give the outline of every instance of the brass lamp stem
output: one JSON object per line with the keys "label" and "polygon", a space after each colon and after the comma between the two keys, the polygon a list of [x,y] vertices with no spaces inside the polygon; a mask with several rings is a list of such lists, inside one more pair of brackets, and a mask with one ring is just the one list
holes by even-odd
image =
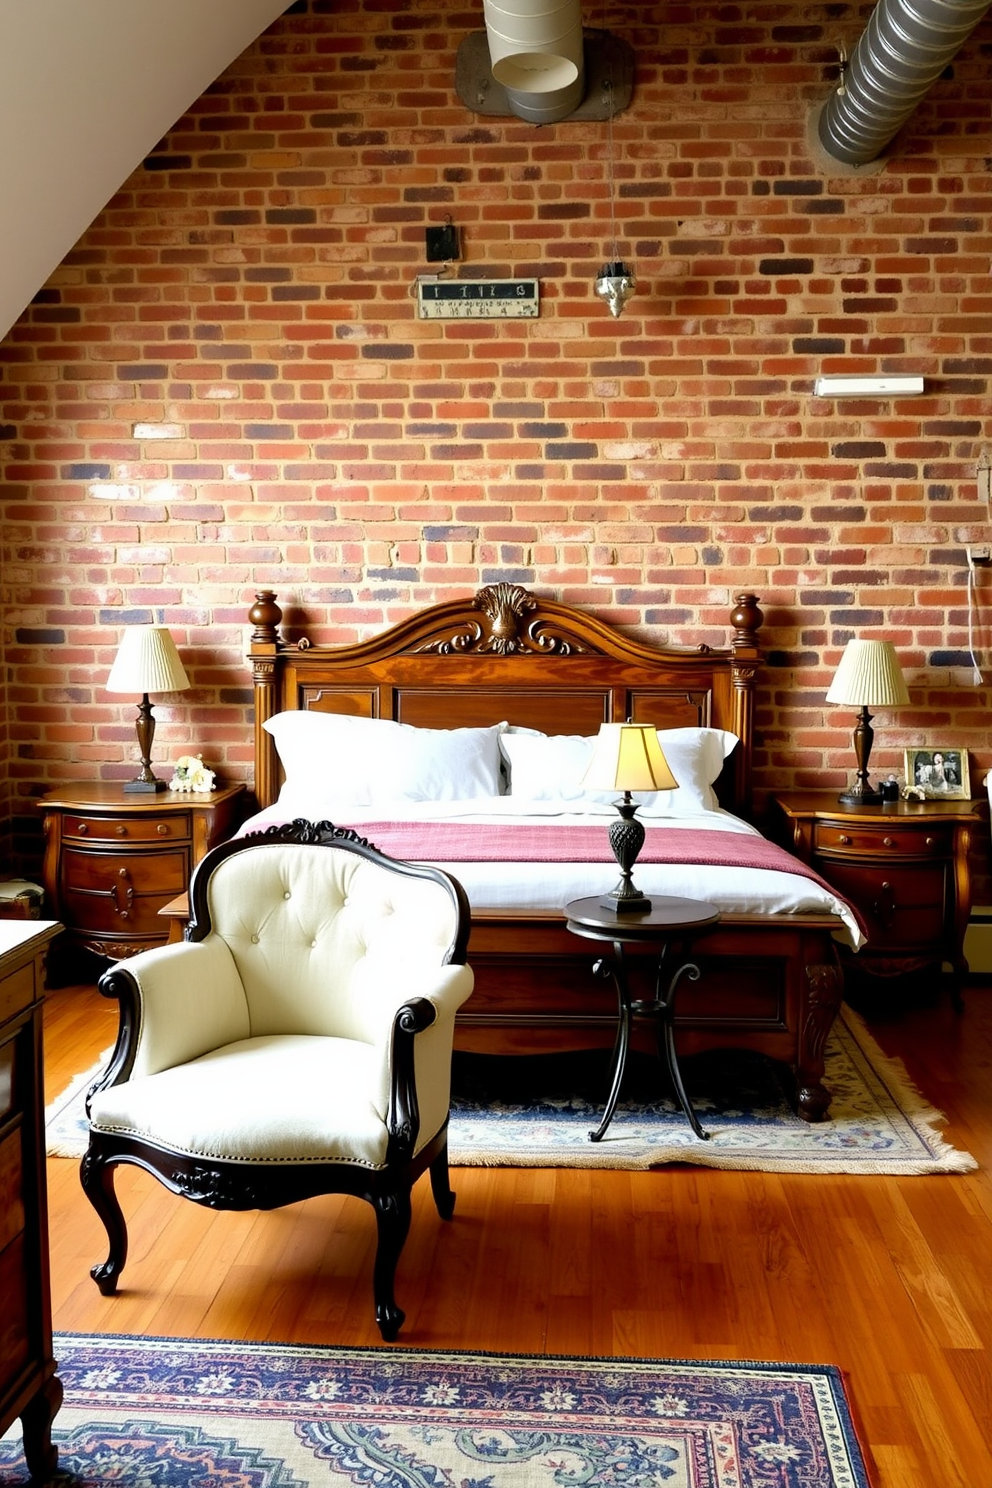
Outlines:
{"label": "brass lamp stem", "polygon": [[846,804],[872,804],[882,801],[881,792],[871,786],[868,774],[868,766],[874,735],[867,705],[862,705],[853,735],[853,742],[858,767],[855,785],[838,797],[839,801]]}
{"label": "brass lamp stem", "polygon": [[155,722],[148,694],[145,693],[138,707],[138,715],[136,721],[136,732],[142,767],[137,777],[123,785],[124,792],[157,792],[167,789],[166,782],[157,778],[151,770],[151,752],[155,729]]}

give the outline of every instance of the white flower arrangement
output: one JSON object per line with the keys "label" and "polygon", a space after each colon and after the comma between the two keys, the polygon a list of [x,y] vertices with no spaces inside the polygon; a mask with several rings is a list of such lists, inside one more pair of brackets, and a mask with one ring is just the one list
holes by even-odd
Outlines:
{"label": "white flower arrangement", "polygon": [[202,764],[202,756],[180,756],[175,765],[173,777],[170,782],[170,789],[183,792],[207,793],[215,789],[215,773]]}

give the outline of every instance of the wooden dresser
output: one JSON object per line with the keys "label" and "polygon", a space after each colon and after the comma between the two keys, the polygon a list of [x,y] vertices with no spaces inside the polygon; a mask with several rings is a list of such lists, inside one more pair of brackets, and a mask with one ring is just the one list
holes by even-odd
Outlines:
{"label": "wooden dresser", "polygon": [[157,913],[165,904],[187,890],[192,870],[209,849],[233,835],[241,821],[245,787],[240,783],[202,794],[167,791],[130,795],[118,784],[83,781],[51,791],[38,802],[44,813],[45,848],[43,881],[50,910],[67,928],[67,946],[86,949],[114,961],[166,942],[169,926]]}
{"label": "wooden dresser", "polygon": [[952,970],[951,993],[957,1006],[968,966],[963,949],[971,902],[969,853],[975,834],[987,832],[985,800],[901,800],[892,804],[844,805],[833,792],[799,791],[780,793],[773,799],[777,816],[773,834],[860,909],[867,925],[867,943],[858,954],[847,958],[849,975],[894,990],[914,974],[938,972],[946,962]]}
{"label": "wooden dresser", "polygon": [[47,1479],[55,1470],[57,1454],[51,1443],[52,1422],[63,1397],[53,1354],[49,1267],[42,1050],[42,1006],[47,946],[62,928],[53,922],[0,920],[0,1436],[20,1417],[27,1463],[34,1479]]}

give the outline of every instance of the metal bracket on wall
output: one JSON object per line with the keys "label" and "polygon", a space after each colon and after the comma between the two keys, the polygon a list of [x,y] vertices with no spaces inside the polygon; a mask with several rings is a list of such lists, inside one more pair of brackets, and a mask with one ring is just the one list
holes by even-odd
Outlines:
{"label": "metal bracket on wall", "polygon": [[[618,113],[629,105],[633,94],[634,54],[629,44],[603,30],[583,28],[583,52],[586,86],[582,102],[561,122],[602,121]],[[507,100],[506,90],[493,78],[487,32],[471,32],[459,46],[456,61],[455,86],[460,101],[474,112],[488,116],[514,116]]]}

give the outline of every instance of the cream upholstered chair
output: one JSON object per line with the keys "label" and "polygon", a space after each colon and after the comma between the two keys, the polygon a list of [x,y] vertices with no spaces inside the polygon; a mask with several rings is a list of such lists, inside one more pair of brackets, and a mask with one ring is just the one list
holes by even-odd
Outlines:
{"label": "cream upholstered chair", "polygon": [[99,990],[120,1001],[120,1029],[109,1067],[88,1095],[89,1145],[81,1166],[82,1186],[107,1228],[110,1256],[91,1273],[104,1295],[113,1294],[126,1259],[128,1230],[114,1190],[115,1167],[130,1162],[156,1175],[172,1192],[218,1209],[273,1208],[324,1192],[354,1193],[374,1205],[378,1237],[373,1283],[376,1318],[384,1340],[394,1339],[405,1317],[394,1301],[394,1273],[410,1225],[412,1184],[428,1168],[437,1211],[446,1219],[454,1212],[446,1159],[451,1055],[455,1012],[472,991],[473,975],[465,960],[470,915],[463,889],[443,870],[391,860],[348,829],[300,821],[221,844],[201,860],[191,884],[191,919],[186,941],[141,953],[105,972]]}

